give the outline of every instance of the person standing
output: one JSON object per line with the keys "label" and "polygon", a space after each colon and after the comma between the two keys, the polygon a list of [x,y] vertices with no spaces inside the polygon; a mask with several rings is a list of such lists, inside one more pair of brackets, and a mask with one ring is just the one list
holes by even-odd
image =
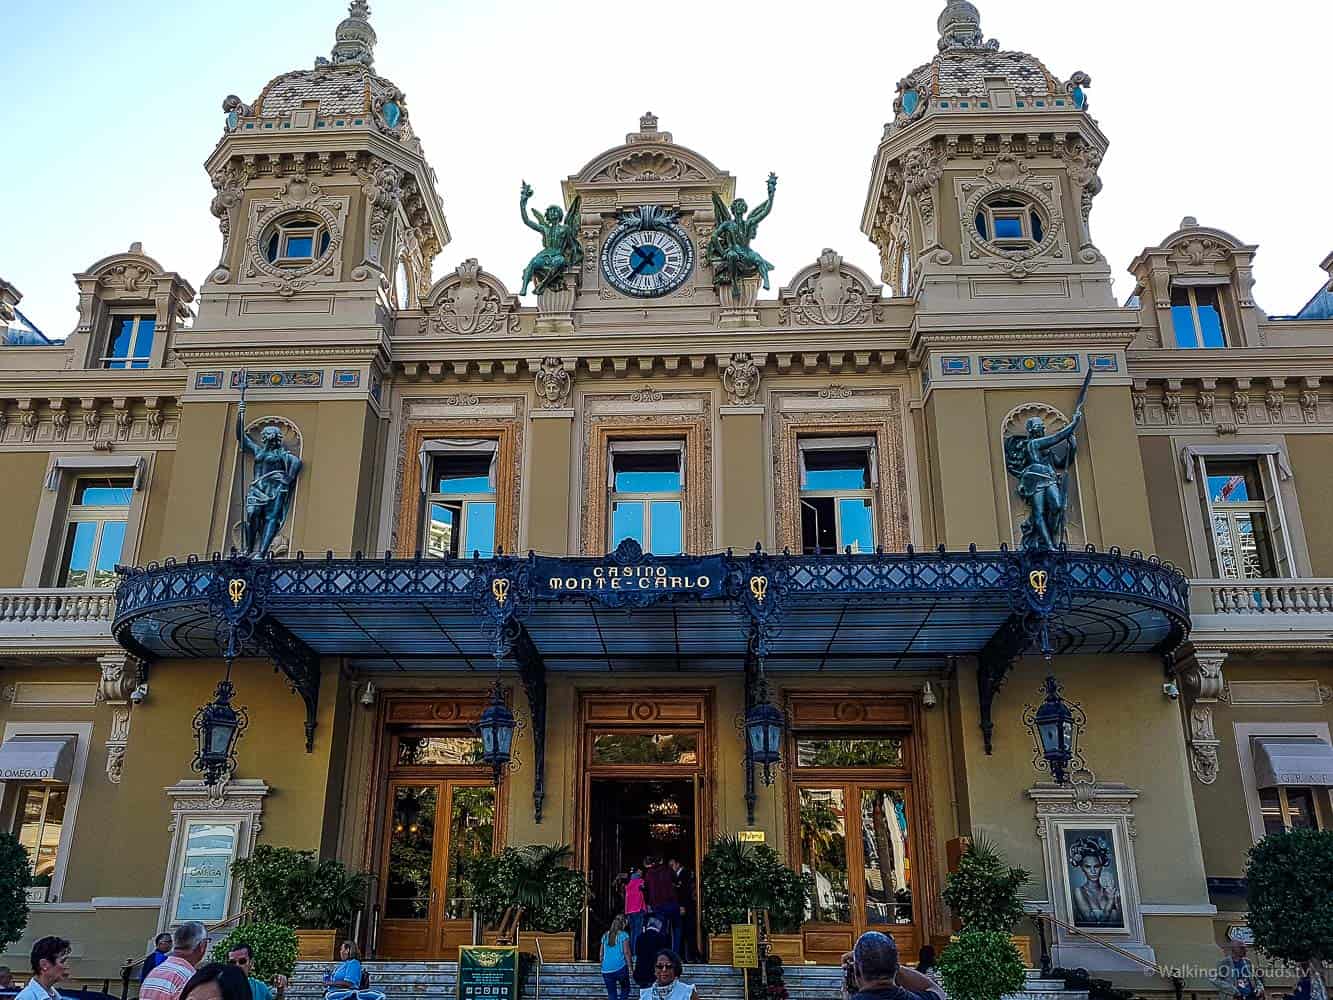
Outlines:
{"label": "person standing", "polygon": [[668,947],[669,937],[661,920],[655,914],[647,918],[644,930],[634,951],[634,965],[633,978],[636,985],[643,989],[651,986],[655,978],[655,961],[659,953]]}
{"label": "person standing", "polygon": [[141,985],[139,994],[140,1000],[179,1000],[187,984],[206,954],[208,943],[207,933],[203,924],[197,921],[188,921],[178,926],[173,933],[173,947],[170,955],[157,966]]}
{"label": "person standing", "polygon": [[47,936],[37,940],[31,949],[30,958],[33,975],[24,988],[19,992],[14,1000],[62,1000],[56,985],[69,975],[68,960],[72,946],[68,940],[55,936]]}
{"label": "person standing", "polygon": [[0,993],[17,992],[12,976],[12,972],[8,966],[0,965]]}
{"label": "person standing", "polygon": [[140,984],[150,975],[152,971],[166,959],[172,950],[173,944],[172,933],[164,932],[159,934],[155,937],[154,948],[141,962]]}
{"label": "person standing", "polygon": [[662,922],[674,950],[678,951],[681,931],[679,906],[676,900],[675,888],[671,870],[658,858],[654,858],[649,861],[645,876],[648,902],[654,913]]}
{"label": "person standing", "polygon": [[229,950],[227,956],[227,964],[238,968],[247,976],[253,1000],[275,1000],[284,994],[288,982],[287,977],[280,974],[275,976],[273,987],[255,977],[253,949],[248,943],[243,943]]}
{"label": "person standing", "polygon": [[1263,980],[1257,973],[1247,956],[1247,947],[1243,942],[1233,941],[1227,947],[1228,956],[1211,981],[1221,995],[1236,1000],[1258,1000],[1265,995]]}
{"label": "person standing", "polygon": [[625,899],[624,912],[628,921],[631,952],[635,948],[642,931],[647,909],[646,893],[642,870],[637,864],[630,868],[630,876],[625,888]]}
{"label": "person standing", "polygon": [[628,934],[626,930],[627,922],[623,915],[617,915],[613,920],[608,931],[602,936],[600,944],[601,970],[609,1000],[628,1000],[630,989],[629,967],[631,960],[631,953]]}
{"label": "person standing", "polygon": [[676,951],[685,961],[690,961],[695,951],[695,924],[697,917],[695,902],[695,881],[693,873],[682,865],[679,859],[674,858],[668,863],[672,874],[674,896],[678,910],[679,933],[675,937]]}

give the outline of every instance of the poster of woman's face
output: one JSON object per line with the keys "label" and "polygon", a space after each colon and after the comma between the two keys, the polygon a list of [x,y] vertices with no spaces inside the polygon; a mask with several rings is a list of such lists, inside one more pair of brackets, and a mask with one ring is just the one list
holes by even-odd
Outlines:
{"label": "poster of woman's face", "polygon": [[1073,925],[1080,928],[1111,930],[1127,930],[1121,892],[1120,867],[1116,853],[1114,830],[1109,828],[1063,829],[1064,854],[1067,866],[1067,884]]}

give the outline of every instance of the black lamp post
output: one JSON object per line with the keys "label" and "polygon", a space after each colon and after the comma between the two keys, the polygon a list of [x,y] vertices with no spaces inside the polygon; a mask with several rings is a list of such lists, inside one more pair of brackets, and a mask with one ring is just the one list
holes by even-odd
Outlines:
{"label": "black lamp post", "polygon": [[502,771],[512,760],[512,745],[516,722],[514,715],[503,700],[498,676],[492,692],[492,701],[481,714],[478,725],[482,744],[482,761],[492,767],[494,781],[498,785]]}
{"label": "black lamp post", "polygon": [[1042,753],[1057,784],[1064,784],[1068,776],[1068,767],[1073,755],[1074,715],[1061,696],[1060,686],[1053,675],[1048,675],[1045,682],[1046,696],[1044,703],[1037,709],[1034,719],[1041,745]]}
{"label": "black lamp post", "polygon": [[220,784],[234,772],[236,763],[236,744],[248,725],[248,714],[245,708],[236,709],[231,703],[236,691],[230,680],[230,661],[226,676],[218,683],[213,701],[199,708],[193,720],[197,746],[192,769],[201,772],[206,783],[210,785]]}

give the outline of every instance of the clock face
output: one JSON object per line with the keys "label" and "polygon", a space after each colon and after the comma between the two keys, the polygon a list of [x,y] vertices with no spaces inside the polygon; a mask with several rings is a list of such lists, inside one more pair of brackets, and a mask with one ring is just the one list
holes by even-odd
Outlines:
{"label": "clock face", "polygon": [[601,255],[601,269],[609,283],[624,294],[637,297],[655,297],[665,295],[680,287],[690,275],[693,265],[693,245],[687,234],[672,222],[657,222],[652,228],[644,228],[637,219],[623,224],[611,233],[605,241]]}

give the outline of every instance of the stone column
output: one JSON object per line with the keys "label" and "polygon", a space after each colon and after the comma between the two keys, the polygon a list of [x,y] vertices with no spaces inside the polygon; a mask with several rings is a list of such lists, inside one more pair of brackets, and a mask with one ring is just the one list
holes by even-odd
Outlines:
{"label": "stone column", "polygon": [[533,373],[539,406],[532,411],[530,425],[530,485],[528,507],[526,547],[545,554],[574,554],[578,544],[570,542],[572,474],[575,458],[573,435],[575,413],[572,398],[575,361],[552,356],[541,359],[529,359],[528,364]]}

